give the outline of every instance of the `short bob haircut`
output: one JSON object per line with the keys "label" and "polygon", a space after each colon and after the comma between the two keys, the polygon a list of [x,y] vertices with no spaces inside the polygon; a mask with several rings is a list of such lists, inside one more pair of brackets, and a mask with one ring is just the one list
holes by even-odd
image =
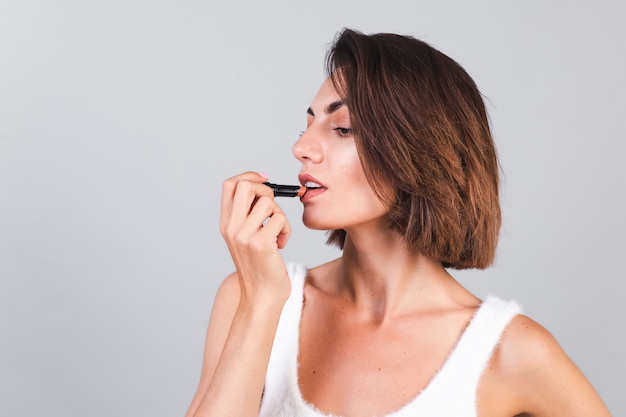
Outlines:
{"label": "short bob haircut", "polygon": [[[391,228],[402,235],[410,248],[441,261],[446,268],[487,268],[494,260],[501,220],[498,196],[499,166],[484,103],[475,82],[457,62],[422,41],[409,36],[384,33],[368,35],[345,28],[337,36],[326,57],[326,71],[334,87],[348,108],[357,149],[368,181],[378,195],[390,208],[388,219]],[[330,231],[328,242],[343,248],[346,234],[344,230]]]}

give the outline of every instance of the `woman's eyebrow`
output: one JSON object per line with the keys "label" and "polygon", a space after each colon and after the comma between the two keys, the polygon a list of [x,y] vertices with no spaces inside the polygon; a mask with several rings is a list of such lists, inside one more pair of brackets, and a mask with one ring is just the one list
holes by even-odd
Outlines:
{"label": "woman's eyebrow", "polygon": [[[325,114],[330,114],[336,111],[340,108],[345,104],[342,100],[338,100],[329,104],[325,110]],[[307,110],[307,114],[312,115],[310,116],[315,116],[315,115],[311,107],[310,106]]]}
{"label": "woman's eyebrow", "polygon": [[342,100],[338,100],[328,105],[325,111],[328,114],[330,114],[334,112],[340,108],[344,105],[344,102]]}

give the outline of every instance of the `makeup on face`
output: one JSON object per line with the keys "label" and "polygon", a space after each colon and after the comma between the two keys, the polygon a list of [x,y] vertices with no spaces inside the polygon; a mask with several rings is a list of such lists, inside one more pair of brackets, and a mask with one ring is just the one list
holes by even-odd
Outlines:
{"label": "makeup on face", "polygon": [[302,197],[305,193],[307,189],[304,185],[288,185],[276,184],[268,182],[263,183],[271,188],[272,188],[275,197]]}

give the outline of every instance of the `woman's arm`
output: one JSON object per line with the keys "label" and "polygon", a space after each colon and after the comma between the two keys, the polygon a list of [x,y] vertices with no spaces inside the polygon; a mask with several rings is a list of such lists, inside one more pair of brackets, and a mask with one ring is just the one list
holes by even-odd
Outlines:
{"label": "woman's arm", "polygon": [[267,179],[256,173],[246,173],[228,180],[224,183],[220,226],[237,270],[223,281],[216,297],[207,333],[202,373],[198,389],[187,413],[187,417],[257,416],[271,350],[282,308],[290,292],[290,283],[286,267],[278,251],[286,244],[290,229],[284,215],[274,201],[271,189],[261,183]]}
{"label": "woman's arm", "polygon": [[220,286],[215,297],[206,335],[205,346],[200,382],[194,397],[186,414],[186,417],[192,417],[203,398],[208,388],[214,374],[226,341],[239,301],[239,288],[236,275],[233,273],[224,280]]}
{"label": "woman's arm", "polygon": [[207,331],[202,372],[198,388],[185,417],[200,416],[257,416],[265,375],[275,332],[282,305],[277,306],[239,307],[240,292],[237,274],[235,272],[224,280],[216,296]]}

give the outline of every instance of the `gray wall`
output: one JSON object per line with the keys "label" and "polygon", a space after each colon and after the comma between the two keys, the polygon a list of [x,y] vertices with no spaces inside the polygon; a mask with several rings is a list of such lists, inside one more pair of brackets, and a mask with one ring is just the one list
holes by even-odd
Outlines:
{"label": "gray wall", "polygon": [[[481,297],[489,293],[519,299],[528,314],[550,330],[593,383],[615,415],[626,415],[626,408],[619,388],[626,369],[625,313],[623,284],[626,225],[626,82],[626,30],[623,24],[624,6],[616,1],[439,1],[310,1],[220,2],[179,0],[65,1],[0,0],[0,414],[20,416],[182,416],[197,385],[207,320],[216,286],[233,269],[217,229],[221,180],[243,170],[266,171],[277,181],[293,181],[299,166],[289,149],[305,125],[305,110],[323,79],[323,53],[336,32],[346,25],[367,32],[392,31],[420,37],[459,61],[475,79],[487,99],[504,173],[503,192],[504,224],[496,267],[487,271],[458,273],[458,278]],[[313,265],[338,254],[323,245],[324,235],[301,227],[299,201],[283,201],[295,231],[284,258]]]}

